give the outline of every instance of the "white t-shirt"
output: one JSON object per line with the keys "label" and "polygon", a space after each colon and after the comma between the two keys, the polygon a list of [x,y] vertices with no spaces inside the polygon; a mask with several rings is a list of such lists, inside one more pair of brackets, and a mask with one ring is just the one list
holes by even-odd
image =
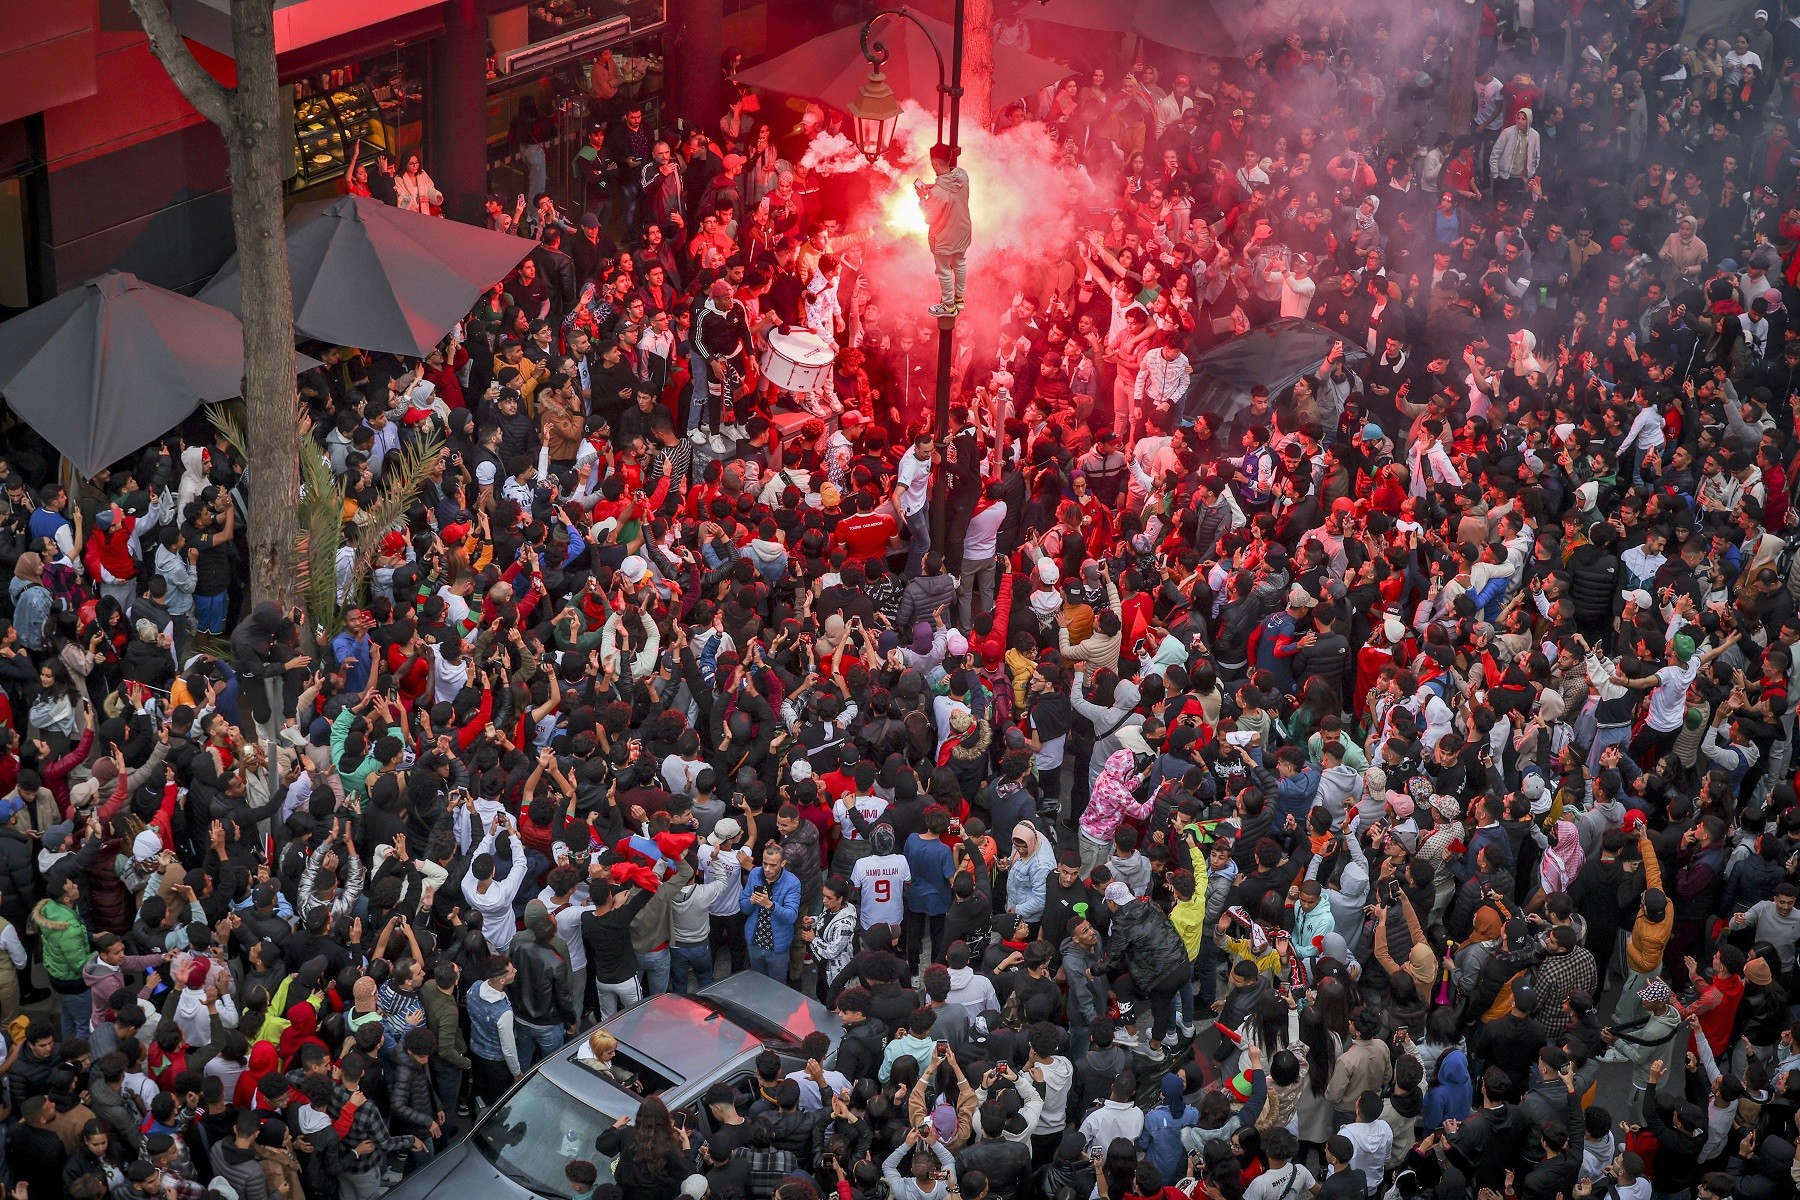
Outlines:
{"label": "white t-shirt", "polygon": [[470,674],[469,661],[466,656],[454,663],[445,659],[438,645],[431,643],[433,688],[434,703],[447,703],[453,701],[469,681]]}
{"label": "white t-shirt", "polygon": [[909,449],[900,459],[896,472],[896,484],[904,493],[900,500],[902,518],[912,515],[921,509],[927,502],[931,467],[929,460],[921,460]]}
{"label": "white t-shirt", "polygon": [[672,794],[686,796],[691,798],[696,794],[694,781],[700,770],[708,765],[699,759],[691,762],[683,759],[679,754],[670,753],[662,763],[661,774],[664,785]]}
{"label": "white t-shirt", "polygon": [[878,822],[888,807],[888,801],[878,796],[860,796],[848,795],[837,800],[833,806],[833,815],[840,825],[843,839],[847,841],[859,841],[863,838],[850,816],[849,809],[851,805],[871,829]]}
{"label": "white t-shirt", "polygon": [[1687,667],[1665,665],[1655,673],[1660,682],[1651,692],[1647,725],[1658,733],[1674,732],[1682,727],[1686,711],[1686,693],[1697,675],[1699,664],[1698,655],[1691,657]]}
{"label": "white t-shirt", "polygon": [[1309,1194],[1315,1183],[1314,1178],[1307,1169],[1297,1163],[1291,1163],[1287,1168],[1268,1168],[1244,1189],[1243,1200],[1280,1200],[1285,1195],[1291,1200]]}
{"label": "white t-shirt", "polygon": [[903,853],[865,857],[857,862],[850,877],[851,884],[860,888],[859,915],[861,926],[867,928],[877,923],[898,924],[904,920],[904,884],[910,880],[910,867]]}

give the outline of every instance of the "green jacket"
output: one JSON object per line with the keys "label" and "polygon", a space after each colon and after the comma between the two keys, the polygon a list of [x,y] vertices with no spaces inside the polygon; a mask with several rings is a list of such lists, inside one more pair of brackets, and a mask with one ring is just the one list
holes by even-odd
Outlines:
{"label": "green jacket", "polygon": [[41,933],[41,953],[46,972],[53,978],[69,984],[80,980],[83,965],[93,953],[87,928],[79,914],[57,901],[47,899],[39,902],[31,917]]}

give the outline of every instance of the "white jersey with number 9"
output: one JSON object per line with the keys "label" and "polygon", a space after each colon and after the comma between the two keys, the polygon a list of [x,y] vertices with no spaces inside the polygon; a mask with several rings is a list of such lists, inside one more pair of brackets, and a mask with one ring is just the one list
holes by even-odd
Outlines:
{"label": "white jersey with number 9", "polygon": [[860,889],[859,915],[861,926],[866,929],[876,923],[901,924],[904,918],[904,885],[910,878],[910,867],[904,854],[895,853],[886,855],[871,855],[858,861],[852,871],[849,882]]}

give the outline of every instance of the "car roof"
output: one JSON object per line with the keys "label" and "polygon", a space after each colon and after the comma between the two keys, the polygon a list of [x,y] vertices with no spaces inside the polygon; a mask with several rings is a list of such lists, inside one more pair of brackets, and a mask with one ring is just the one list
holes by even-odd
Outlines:
{"label": "car roof", "polygon": [[719,980],[699,994],[703,1000],[720,1008],[733,1020],[750,1028],[767,1040],[796,1046],[812,1032],[822,1032],[828,1037],[834,1050],[843,1036],[842,1020],[822,1003],[774,980],[755,972],[740,972]]}
{"label": "car roof", "polygon": [[634,1057],[658,1068],[662,1073],[680,1082],[711,1074],[722,1063],[748,1053],[753,1055],[762,1049],[762,1041],[754,1032],[724,1015],[717,1006],[704,1004],[685,996],[662,994],[616,1015],[602,1026]]}

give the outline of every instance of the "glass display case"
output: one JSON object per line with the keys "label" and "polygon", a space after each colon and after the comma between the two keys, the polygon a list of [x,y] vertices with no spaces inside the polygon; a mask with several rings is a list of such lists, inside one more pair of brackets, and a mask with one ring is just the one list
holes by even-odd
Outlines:
{"label": "glass display case", "polygon": [[297,146],[294,188],[306,188],[342,175],[347,166],[351,147],[359,138],[379,143],[383,140],[374,132],[382,111],[366,83],[357,81],[313,88],[297,89],[295,120]]}

